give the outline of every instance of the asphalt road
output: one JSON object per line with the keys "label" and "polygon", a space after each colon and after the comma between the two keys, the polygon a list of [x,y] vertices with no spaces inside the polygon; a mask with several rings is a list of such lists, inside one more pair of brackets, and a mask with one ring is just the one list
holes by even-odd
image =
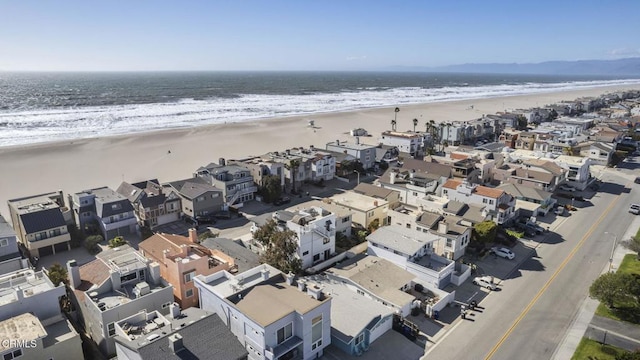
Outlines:
{"label": "asphalt road", "polygon": [[623,184],[629,183],[629,177],[621,177],[619,172],[607,170],[603,178],[606,182],[596,196],[591,200],[592,205],[571,213],[547,240],[537,247],[530,258],[526,258],[502,283],[502,291],[492,293],[483,300],[484,311],[474,316],[473,321],[460,321],[434,346],[427,350],[426,358],[457,359],[550,359],[578,311],[581,303],[587,296],[589,286],[609,263],[614,237],[604,232],[622,236],[635,216],[628,213],[629,203],[640,201],[640,187],[629,184],[633,191],[623,192]]}

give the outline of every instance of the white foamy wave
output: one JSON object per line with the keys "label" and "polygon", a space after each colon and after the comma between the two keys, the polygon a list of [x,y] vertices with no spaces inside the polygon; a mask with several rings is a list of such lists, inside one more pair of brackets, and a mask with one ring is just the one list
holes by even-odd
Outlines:
{"label": "white foamy wave", "polygon": [[311,114],[323,112],[333,112],[367,108],[457,100],[540,93],[615,85],[626,85],[639,84],[640,80],[623,80],[571,82],[546,84],[538,83],[473,87],[466,86],[434,88],[405,87],[401,88],[368,88],[355,91],[306,95],[245,95],[233,98],[217,98],[205,100],[183,99],[177,102],[134,105],[121,105],[28,111],[0,112],[0,146],[8,146],[52,141],[109,136],[165,129],[191,127],[214,124],[245,121],[264,118]]}

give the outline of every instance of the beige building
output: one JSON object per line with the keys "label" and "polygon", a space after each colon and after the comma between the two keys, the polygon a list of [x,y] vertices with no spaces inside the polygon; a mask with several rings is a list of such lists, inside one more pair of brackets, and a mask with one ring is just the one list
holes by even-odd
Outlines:
{"label": "beige building", "polygon": [[386,224],[387,211],[389,207],[389,203],[388,201],[349,191],[335,195],[329,198],[332,204],[334,204],[352,212],[352,222],[360,225],[366,228],[377,219],[380,226]]}

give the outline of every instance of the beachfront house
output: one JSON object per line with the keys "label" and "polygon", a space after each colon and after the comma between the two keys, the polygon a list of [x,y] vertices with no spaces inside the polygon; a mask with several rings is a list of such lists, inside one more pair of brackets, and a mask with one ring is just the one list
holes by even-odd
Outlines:
{"label": "beachfront house", "polygon": [[10,225],[6,221],[0,214],[0,274],[4,274],[13,271],[25,268],[29,266],[27,259],[23,259],[18,247],[18,245],[16,233]]}
{"label": "beachfront house", "polygon": [[229,164],[238,164],[248,169],[253,179],[255,185],[259,188],[264,187],[266,179],[270,176],[277,176],[280,181],[280,185],[283,189],[285,185],[285,169],[284,164],[273,160],[269,156],[250,156],[231,160],[227,160]]}
{"label": "beachfront house", "polygon": [[244,202],[253,200],[257,191],[251,171],[245,167],[237,164],[233,164],[227,165],[225,159],[221,158],[219,164],[211,163],[203,167],[198,168],[194,176],[205,180],[205,182],[218,189],[222,190],[223,199],[226,206],[242,207]]}
{"label": "beachfront house", "polygon": [[362,167],[362,169],[366,170],[374,168],[376,159],[376,146],[359,143],[359,137],[355,137],[355,142],[343,141],[337,140],[326,144],[326,150],[334,151],[339,153],[343,153],[354,156],[356,160]]}
{"label": "beachfront house", "polygon": [[169,305],[174,302],[173,287],[160,277],[160,264],[153,263],[128,245],[106,250],[98,254],[94,260],[79,267],[75,260],[67,261],[67,268],[71,290],[71,299],[77,311],[79,325],[91,338],[95,342],[102,353],[109,357],[116,354],[116,348],[114,338],[116,334],[116,322],[145,310],[150,311],[156,310],[164,314],[168,312]]}
{"label": "beachfront house", "polygon": [[224,270],[236,273],[237,269],[233,258],[219,251],[209,249],[199,244],[198,237],[195,229],[189,229],[189,236],[184,236],[160,233],[156,233],[139,244],[140,253],[151,261],[160,264],[160,276],[173,286],[174,298],[179,305],[183,309],[198,305],[198,294],[192,280],[196,275],[207,275]]}
{"label": "beachfront house", "polygon": [[321,357],[325,348],[331,343],[331,298],[318,286],[303,287],[293,282],[293,276],[286,275],[266,263],[245,272],[234,275],[224,271],[207,276],[197,276],[194,280],[200,295],[200,307],[205,310],[215,312],[248,351],[250,359],[299,359],[308,360]]}
{"label": "beachfront house", "polygon": [[71,213],[64,203],[64,195],[60,191],[14,199],[8,201],[10,215],[17,238],[27,251],[30,257],[40,257],[50,255],[60,251],[70,250],[70,235],[67,226],[73,223],[73,219]]}
{"label": "beachfront house", "polygon": [[118,360],[153,360],[190,358],[195,359],[240,360],[248,359],[248,353],[222,321],[216,314],[196,308],[192,308],[181,310],[177,304],[171,304],[169,314],[164,315],[157,311],[143,311],[118,321],[115,325],[116,334],[114,338],[116,342],[116,351]]}
{"label": "beachfront house", "polygon": [[107,187],[103,187],[75,193],[69,197],[69,203],[79,229],[84,232],[99,231],[105,240],[111,239],[117,236],[123,236],[136,233],[136,228],[137,222],[131,202],[124,196]]}
{"label": "beachfront house", "polygon": [[133,206],[135,215],[140,225],[153,229],[161,225],[177,221],[180,219],[181,206],[180,197],[173,193],[165,194],[162,187],[156,178],[146,181],[130,184],[126,182],[122,182],[118,188],[117,192],[127,198]]}
{"label": "beachfront house", "polygon": [[199,216],[205,216],[215,214],[220,212],[226,210],[225,201],[222,190],[209,184],[206,180],[198,177],[175,181],[163,184],[164,192],[170,197],[176,196],[180,198],[181,209],[182,215],[194,220]]}
{"label": "beachfront house", "polygon": [[502,190],[475,184],[472,184],[465,180],[450,179],[443,185],[442,194],[447,199],[469,204],[483,206],[488,213],[497,224],[502,224],[508,221],[515,216],[515,198]]}
{"label": "beachfront house", "polygon": [[[46,358],[73,359],[79,359],[83,358],[81,337],[61,311],[60,302],[66,293],[64,284],[53,284],[44,270],[36,271],[32,269],[21,269],[0,275],[0,281],[3,291],[0,297],[0,338],[4,341],[0,349],[0,356],[5,359],[42,359],[46,353]],[[18,341],[24,340],[33,346],[25,346]]]}
{"label": "beachfront house", "polygon": [[425,138],[422,133],[410,132],[388,131],[383,131],[379,139],[380,144],[395,147],[401,152],[407,153],[414,157],[424,154],[425,142]]}

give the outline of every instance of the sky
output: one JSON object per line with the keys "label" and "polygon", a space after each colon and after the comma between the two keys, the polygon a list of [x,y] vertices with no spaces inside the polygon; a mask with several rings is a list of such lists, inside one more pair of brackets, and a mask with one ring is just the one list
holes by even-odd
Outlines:
{"label": "sky", "polygon": [[556,60],[612,59],[640,56],[640,28],[637,17],[640,12],[639,0],[506,0],[375,1],[371,0],[282,1],[278,0],[187,0],[183,1],[145,0],[102,1],[70,0],[45,1],[39,0],[0,0],[0,71],[168,71],[290,70],[295,71],[350,70],[381,70],[395,66],[425,67],[472,63],[533,63]]}

